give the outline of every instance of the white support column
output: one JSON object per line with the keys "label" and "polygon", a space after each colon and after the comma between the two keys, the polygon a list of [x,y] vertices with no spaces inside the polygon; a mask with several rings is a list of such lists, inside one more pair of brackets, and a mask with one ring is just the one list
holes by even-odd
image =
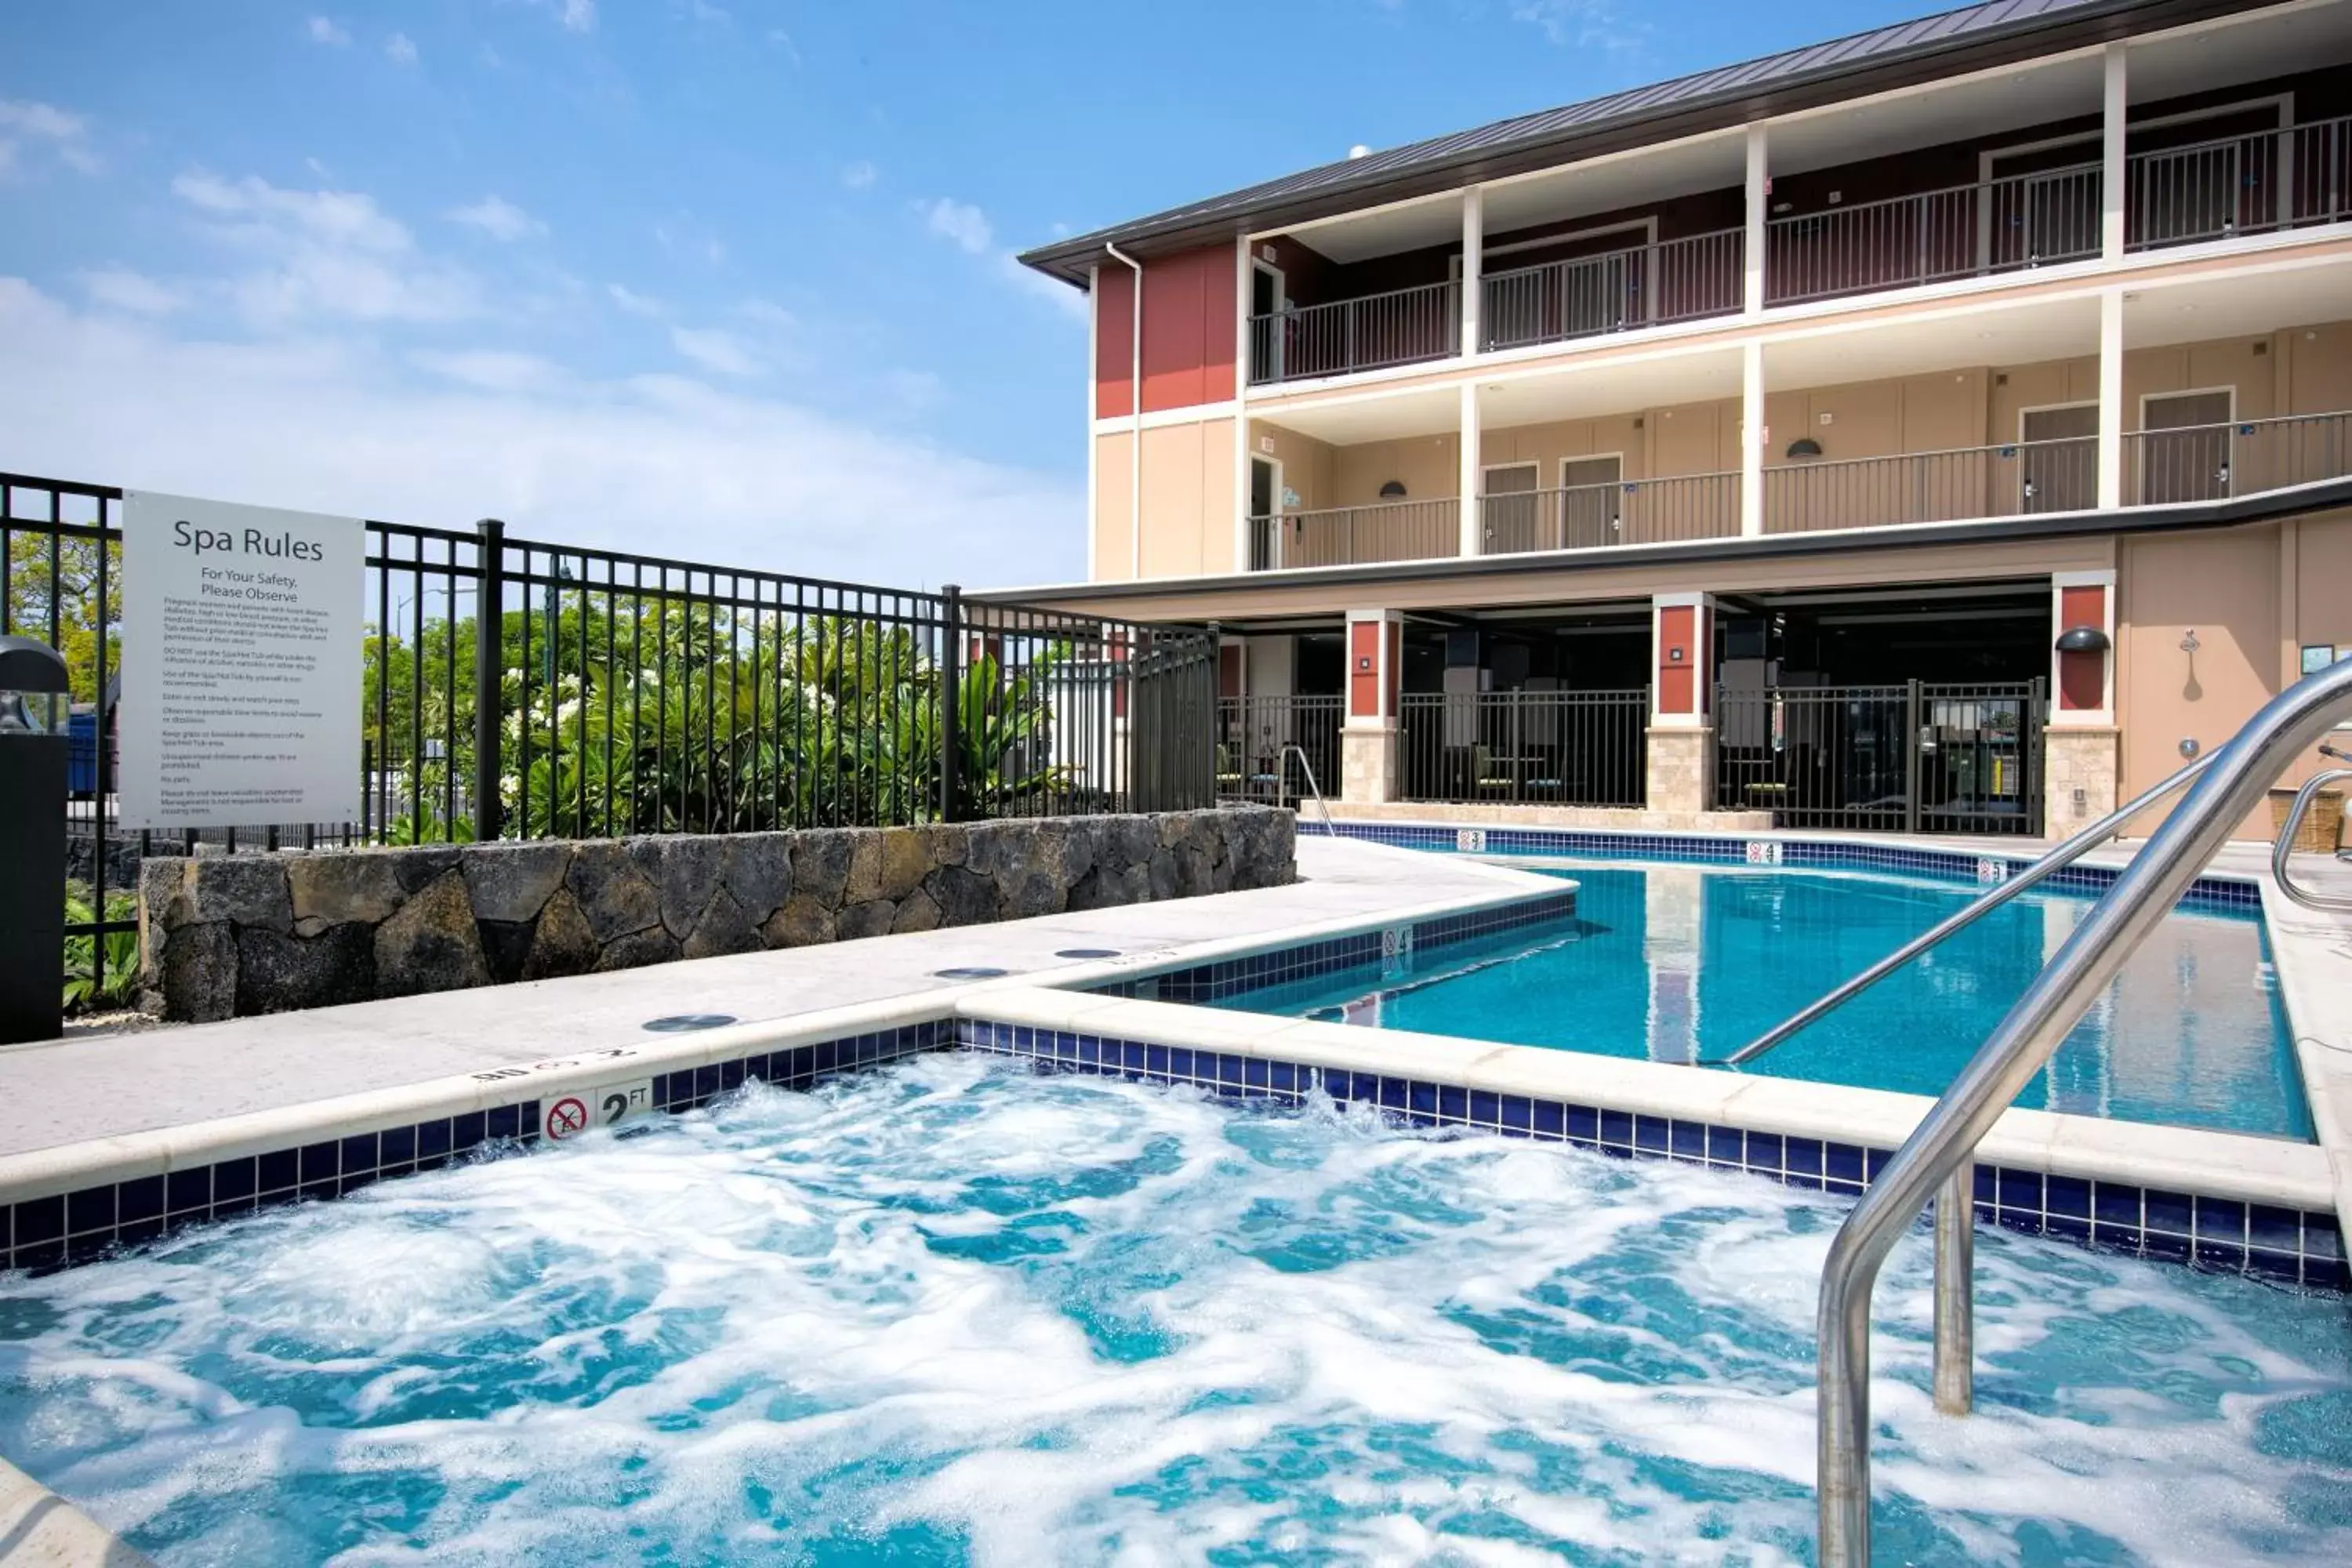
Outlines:
{"label": "white support column", "polygon": [[1483,192],[1475,185],[1463,193],[1460,321],[1460,353],[1467,356],[1481,352],[1481,325],[1483,253]]}
{"label": "white support column", "polygon": [[1245,236],[1236,239],[1236,347],[1234,374],[1234,426],[1233,446],[1234,567],[1236,572],[1247,570],[1251,560],[1251,525],[1248,510],[1250,455],[1253,446],[1247,404],[1250,370],[1250,307],[1252,296],[1253,268],[1250,244]]}
{"label": "white support column", "polygon": [[2103,510],[2119,508],[2123,503],[2124,344],[2123,290],[2113,287],[2100,295],[2099,394],[2097,414],[2097,507]]}
{"label": "white support column", "polygon": [[1100,437],[1097,431],[1099,374],[1097,352],[1100,314],[1100,267],[1091,264],[1087,269],[1087,349],[1084,382],[1087,470],[1086,488],[1087,569],[1088,582],[1100,581],[1098,526],[1098,451]]}
{"label": "white support column", "polygon": [[2105,46],[2104,63],[2102,185],[2102,257],[2110,263],[2121,258],[2125,253],[2126,172],[2126,142],[2127,110],[2126,44],[2117,41]]}
{"label": "white support column", "polygon": [[1465,558],[1483,553],[1482,469],[1479,390],[1476,382],[1465,381],[1460,385],[1458,508],[1459,553]]}
{"label": "white support column", "polygon": [[1765,424],[1765,394],[1761,342],[1751,340],[1743,346],[1739,509],[1741,535],[1749,537],[1759,536],[1764,532],[1763,462],[1767,435]]}
{"label": "white support column", "polygon": [[1743,252],[1745,311],[1752,315],[1763,310],[1766,296],[1765,275],[1766,227],[1770,195],[1768,135],[1765,124],[1758,123],[1748,126],[1746,150],[1746,224]]}

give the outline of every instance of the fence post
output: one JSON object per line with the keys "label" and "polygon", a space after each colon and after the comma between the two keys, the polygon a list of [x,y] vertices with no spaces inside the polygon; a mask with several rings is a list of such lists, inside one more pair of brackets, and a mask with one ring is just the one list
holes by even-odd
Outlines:
{"label": "fence post", "polygon": [[960,691],[962,670],[962,638],[960,584],[949,584],[943,586],[940,707],[940,816],[942,821],[955,821],[960,792],[961,742]]}
{"label": "fence post", "polygon": [[1922,683],[1914,679],[1907,683],[1906,691],[1905,832],[1914,834],[1919,832],[1920,795],[1924,781],[1921,717]]}
{"label": "fence post", "polygon": [[504,522],[498,519],[483,519],[478,522],[479,568],[475,642],[475,758],[473,787],[476,841],[489,842],[500,835],[503,567]]}

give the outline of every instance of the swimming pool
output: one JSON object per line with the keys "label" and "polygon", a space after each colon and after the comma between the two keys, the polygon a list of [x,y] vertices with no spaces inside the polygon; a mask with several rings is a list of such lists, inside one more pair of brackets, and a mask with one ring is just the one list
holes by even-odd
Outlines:
{"label": "swimming pool", "polygon": [[[793,1094],[753,1086],[701,1112],[252,1216],[0,1291],[0,1428],[9,1456],[170,1564],[434,1563],[1789,1563],[1811,1560],[1813,1289],[1841,1203],[1693,1167],[1624,1163],[1557,1145],[1397,1129],[1318,1103],[1294,1110],[1096,1077],[1045,1078],[981,1053],[938,1053]],[[1927,1394],[1928,1255],[1920,1237],[1896,1249],[1879,1293],[1879,1551],[1919,1563],[2313,1562],[2352,1558],[2352,1343],[2346,1303],[1989,1231],[1979,1236],[1979,1415],[1963,1424],[1933,1416]]]}
{"label": "swimming pool", "polygon": [[[1375,1026],[1679,1062],[1723,1058],[1974,898],[1980,889],[1894,874],[1601,862],[1556,872],[1579,883],[1577,918],[1549,929],[1417,956],[1399,972],[1371,966],[1221,998],[1221,1007],[1343,1019]],[[2307,1140],[2312,1124],[2256,917],[2179,910],[2168,917],[2016,1103],[2063,1112]],[[1929,1095],[1938,1094],[2091,905],[2084,896],[2026,892],[1740,1070]]]}

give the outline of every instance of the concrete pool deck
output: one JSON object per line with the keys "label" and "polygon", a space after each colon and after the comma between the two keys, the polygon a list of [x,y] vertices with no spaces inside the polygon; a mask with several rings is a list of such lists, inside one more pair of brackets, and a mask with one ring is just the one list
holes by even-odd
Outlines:
{"label": "concrete pool deck", "polygon": [[[838,1018],[872,1005],[922,1001],[936,1016],[953,1013],[954,994],[976,984],[936,973],[973,964],[1006,969],[1030,984],[1069,984],[1144,965],[1202,961],[1244,946],[1444,914],[1559,889],[1557,879],[1408,850],[1309,837],[1298,843],[1299,881],[1288,886],[667,964],[596,974],[0,1048],[0,1193],[13,1186],[17,1159],[33,1153],[390,1090],[443,1079],[525,1067],[550,1058],[688,1038],[646,1032],[647,1020],[680,1015],[728,1015],[748,1027]],[[1118,949],[1116,962],[1056,957],[1062,949]]]}

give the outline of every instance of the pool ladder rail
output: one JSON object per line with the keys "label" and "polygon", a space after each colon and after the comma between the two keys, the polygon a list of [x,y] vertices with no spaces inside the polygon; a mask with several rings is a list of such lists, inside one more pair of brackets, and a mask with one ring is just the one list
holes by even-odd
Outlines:
{"label": "pool ladder rail", "polygon": [[1311,764],[1303,748],[1296,742],[1285,744],[1276,760],[1276,770],[1277,776],[1277,806],[1288,805],[1286,763],[1294,753],[1299,762],[1307,788],[1321,813],[1326,837],[1339,837],[1332,815],[1317,782]]}
{"label": "pool ladder rail", "polygon": [[[1819,1426],[1817,1464],[1819,1568],[1867,1568],[1870,1562],[1869,1317],[1872,1290],[1887,1254],[1931,1201],[1935,1204],[1935,1398],[1939,1410],[1965,1415],[1972,1400],[1972,1163],[1982,1138],[2138,948],[2189,889],[2233,829],[2262,804],[2269,787],[2303,751],[2352,715],[2352,661],[2307,676],[2270,701],[2224,746],[2052,851],[2033,869],[2011,879],[1960,913],[1972,918],[2085,851],[2082,840],[2193,778],[2193,787],[2098,900],[1858,1200],[1832,1239],[1822,1277],[1817,1323]],[[2279,867],[2313,785],[2306,785],[2273,859]],[[1968,922],[1957,915],[1928,934],[1937,940]]]}
{"label": "pool ladder rail", "polygon": [[[2352,912],[2352,899],[2332,898],[2309,891],[2295,883],[2290,873],[2289,858],[2305,815],[2323,787],[2352,776],[2352,769],[2325,770],[2305,782],[2295,796],[2274,844],[2272,860],[2273,874],[2284,895],[2300,906],[2322,912]],[[2324,743],[2317,748],[2321,754],[2341,762],[2352,762],[2352,754]],[[2347,858],[2347,852],[2339,848],[2335,853],[2338,861]]]}

